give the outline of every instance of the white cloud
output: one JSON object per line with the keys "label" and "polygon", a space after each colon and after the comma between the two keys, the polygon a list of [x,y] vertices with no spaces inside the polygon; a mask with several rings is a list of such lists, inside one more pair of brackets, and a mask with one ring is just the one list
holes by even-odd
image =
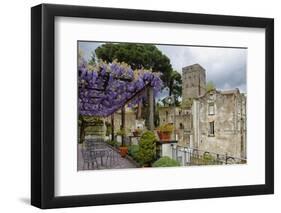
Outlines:
{"label": "white cloud", "polygon": [[156,45],[160,50],[170,58],[172,64],[174,69],[181,73],[183,67],[193,64],[197,63],[204,67],[206,71],[207,81],[213,81],[216,85],[218,89],[229,89],[238,88],[245,93],[246,89],[246,69],[247,53],[247,49],[235,48],[208,47],[180,46]]}
{"label": "white cloud", "polygon": [[[229,89],[239,88],[241,92],[246,92],[246,77],[247,49],[235,48],[210,47],[188,46],[159,45],[158,45],[156,45],[163,53],[169,57],[172,65],[174,69],[181,73],[183,67],[197,63],[205,68],[206,72],[207,81],[211,81],[214,82],[217,88],[226,90]],[[102,44],[98,42],[79,42],[79,47],[83,50],[86,59],[89,59],[92,51]]]}

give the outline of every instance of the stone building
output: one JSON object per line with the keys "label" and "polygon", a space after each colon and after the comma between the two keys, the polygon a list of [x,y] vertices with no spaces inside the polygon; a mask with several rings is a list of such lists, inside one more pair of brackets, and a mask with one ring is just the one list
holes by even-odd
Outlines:
{"label": "stone building", "polygon": [[211,152],[225,154],[240,158],[246,158],[246,96],[240,93],[238,89],[226,91],[218,91],[214,90],[206,93],[202,96],[194,99],[192,108],[193,122],[193,138],[191,146],[203,150]]}
{"label": "stone building", "polygon": [[[191,103],[187,106],[183,104],[180,108],[166,105],[158,108],[160,125],[167,123],[174,123],[176,130],[172,137],[178,141],[178,145],[186,147],[195,148],[204,151],[227,155],[239,158],[247,158],[246,115],[246,94],[240,93],[239,89],[223,91],[214,90],[206,91],[206,71],[199,63],[182,68],[182,104],[187,100]],[[144,126],[144,120],[136,120],[136,113],[126,106],[126,115],[125,117],[126,131],[131,132],[139,125]],[[114,115],[114,123],[116,132],[121,126],[121,112],[119,109]],[[104,121],[111,122],[111,117],[107,117]]]}
{"label": "stone building", "polygon": [[195,98],[205,94],[206,90],[206,78],[205,69],[201,66],[199,64],[196,64],[192,65],[182,68],[182,80],[183,84],[182,91],[182,99],[185,100],[189,98]]}
{"label": "stone building", "polygon": [[[127,107],[125,107],[125,114],[126,114],[125,119],[125,123],[126,129],[125,127],[126,132],[133,131],[136,127],[136,115],[134,111]],[[121,110],[119,110],[114,113],[114,121],[115,131],[117,132],[121,127]],[[107,117],[105,119],[106,122],[111,123],[111,116]]]}
{"label": "stone building", "polygon": [[[178,107],[174,108],[175,107],[170,107],[166,106],[168,107],[162,107],[159,109],[160,125],[162,124],[169,123],[175,123],[176,135],[177,136],[173,135],[173,139],[178,139],[178,144],[183,146],[188,145],[190,144],[191,140],[192,120],[192,113],[191,109],[186,109]],[[175,120],[174,118],[175,115]]]}
{"label": "stone building", "polygon": [[239,92],[239,89],[235,89],[226,91],[218,91],[216,90],[206,91],[206,78],[205,69],[197,63],[183,68],[182,81],[182,103],[186,100],[191,100],[191,105],[185,108],[183,107],[177,107],[175,110],[174,107],[163,107],[159,110],[160,120],[160,124],[167,123],[175,123],[179,145],[183,145],[192,148],[220,154],[226,154],[234,157],[243,158],[247,158],[246,151],[246,95]]}

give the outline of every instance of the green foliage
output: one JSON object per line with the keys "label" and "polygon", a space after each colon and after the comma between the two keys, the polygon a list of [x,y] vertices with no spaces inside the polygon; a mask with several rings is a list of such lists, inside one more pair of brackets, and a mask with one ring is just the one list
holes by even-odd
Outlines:
{"label": "green foliage", "polygon": [[207,153],[206,152],[203,156],[203,158],[204,164],[208,164],[206,165],[211,164],[215,164],[215,158],[211,155]]}
{"label": "green foliage", "polygon": [[139,161],[143,164],[150,164],[155,160],[156,154],[156,146],[155,141],[156,143],[156,138],[155,134],[151,131],[145,131],[147,132],[143,133],[140,139],[139,147],[138,156]]}
{"label": "green foliage", "polygon": [[126,136],[127,133],[125,129],[119,129],[116,133],[117,135],[122,136]]}
{"label": "green foliage", "polygon": [[179,162],[175,160],[170,158],[170,157],[165,156],[163,157],[162,157],[156,161],[154,162],[152,166],[155,167],[173,167],[180,166],[180,163]]}
{"label": "green foliage", "polygon": [[103,126],[87,126],[84,130],[86,134],[93,134],[102,135],[104,134],[104,130]]}
{"label": "green foliage", "polygon": [[120,145],[120,143],[116,141],[112,140],[107,140],[106,142],[110,145],[114,147],[119,147]]}
{"label": "green foliage", "polygon": [[207,82],[206,87],[206,92],[208,92],[214,90],[216,89],[214,88],[216,88],[214,83],[212,81],[208,81],[210,82]]}
{"label": "green foliage", "polygon": [[[148,69],[152,69],[153,72],[162,72],[163,74],[161,78],[165,86],[170,86],[171,76],[173,71],[171,66],[170,59],[159,50],[155,45],[147,44],[140,44],[118,43],[107,43],[102,45],[95,50],[96,55],[98,59],[101,59],[107,62],[111,62],[117,59],[120,62],[125,62],[130,65],[133,70],[143,68]],[[179,75],[176,79],[177,79],[181,76]]]}
{"label": "green foliage", "polygon": [[95,52],[92,51],[91,54],[88,64],[93,66],[94,65],[96,64],[96,57]]}
{"label": "green foliage", "polygon": [[174,128],[173,125],[174,124],[168,123],[161,125],[158,129],[159,131],[164,132],[172,132]]}
{"label": "green foliage", "polygon": [[84,122],[89,123],[89,122],[93,124],[94,125],[103,125],[104,122],[103,121],[100,117],[92,116],[85,116],[79,115],[79,120]]}
{"label": "green foliage", "polygon": [[192,164],[195,165],[218,165],[223,163],[219,161],[217,161],[215,157],[208,153],[204,153],[203,156],[199,157],[192,157],[191,160]]}
{"label": "green foliage", "polygon": [[138,154],[139,152],[139,145],[131,145],[130,147],[129,145],[128,152],[128,153],[132,158],[138,162],[139,160]]}
{"label": "green foliage", "polygon": [[174,70],[170,74],[168,85],[169,91],[169,96],[174,95],[175,99],[175,104],[178,106],[180,102],[179,102],[178,98],[182,95],[182,79],[181,74]]}
{"label": "green foliage", "polygon": [[[102,45],[95,50],[95,60],[99,59],[110,63],[116,60],[119,62],[124,62],[130,65],[133,70],[144,68],[145,69],[150,69],[154,72],[162,72],[161,78],[163,82],[164,86],[169,88],[170,94],[174,95],[176,99],[176,105],[180,104],[179,103],[178,99],[181,95],[182,90],[182,86],[181,75],[177,72],[172,70],[172,66],[168,57],[164,54],[154,45],[149,44],[115,43],[107,43]],[[142,111],[142,118],[147,118],[149,112],[145,103],[143,104]],[[159,125],[159,114],[156,112],[154,115],[154,125],[157,126]]]}

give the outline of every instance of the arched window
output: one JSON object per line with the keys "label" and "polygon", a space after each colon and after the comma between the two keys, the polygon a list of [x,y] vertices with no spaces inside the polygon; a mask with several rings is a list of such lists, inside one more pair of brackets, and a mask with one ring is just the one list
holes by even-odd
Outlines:
{"label": "arched window", "polygon": [[215,113],[215,107],[213,102],[212,102],[208,104],[208,114],[210,115],[214,115]]}
{"label": "arched window", "polygon": [[180,129],[184,129],[184,126],[181,122],[180,125]]}

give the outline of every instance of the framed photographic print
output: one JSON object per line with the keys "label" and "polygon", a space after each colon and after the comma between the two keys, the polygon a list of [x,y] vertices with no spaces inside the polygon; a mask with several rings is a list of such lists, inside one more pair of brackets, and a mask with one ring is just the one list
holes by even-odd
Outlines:
{"label": "framed photographic print", "polygon": [[244,17],[186,13],[43,4],[31,8],[32,65],[31,70],[32,121],[31,158],[31,204],[40,208],[51,208],[98,205],[208,198],[249,195],[270,194],[274,191],[274,20],[269,18]]}

